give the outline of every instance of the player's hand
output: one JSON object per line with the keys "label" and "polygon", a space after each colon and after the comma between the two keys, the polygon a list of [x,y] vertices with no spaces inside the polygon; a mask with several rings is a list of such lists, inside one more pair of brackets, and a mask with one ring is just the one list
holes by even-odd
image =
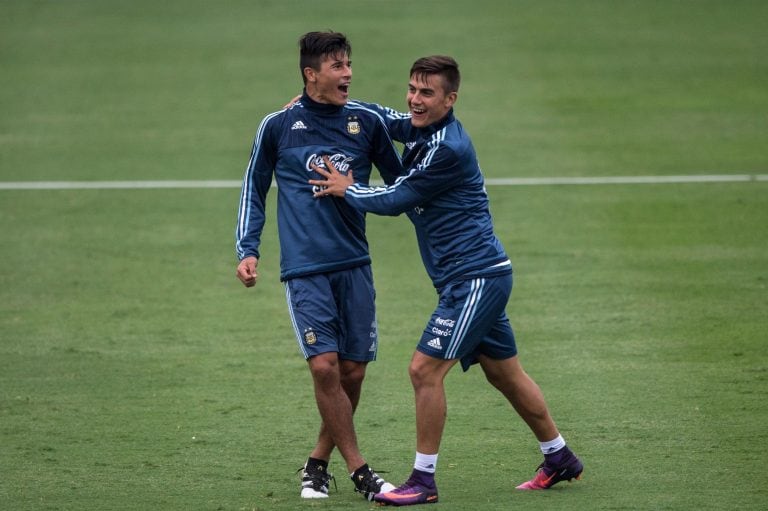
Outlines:
{"label": "player's hand", "polygon": [[345,174],[340,173],[330,161],[327,156],[323,156],[322,158],[326,167],[325,169],[319,167],[313,163],[310,164],[311,168],[317,172],[322,176],[326,178],[325,180],[309,180],[309,183],[320,188],[314,194],[315,197],[321,197],[331,195],[339,197],[344,197],[347,188],[354,183],[353,174],[351,169]]}
{"label": "player's hand", "polygon": [[290,100],[290,102],[283,106],[283,109],[286,109],[290,107],[296,103],[301,97],[301,95],[298,95],[296,96]]}
{"label": "player's hand", "polygon": [[258,278],[258,274],[257,270],[258,260],[255,256],[250,256],[241,260],[237,267],[236,275],[241,282],[247,287],[252,287],[255,285]]}

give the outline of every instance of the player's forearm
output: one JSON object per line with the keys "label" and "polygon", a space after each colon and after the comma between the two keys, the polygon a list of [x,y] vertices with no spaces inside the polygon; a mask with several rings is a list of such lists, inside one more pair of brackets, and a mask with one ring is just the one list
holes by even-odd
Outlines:
{"label": "player's forearm", "polygon": [[264,210],[256,205],[251,204],[251,207],[244,207],[241,203],[235,232],[236,252],[239,260],[249,256],[260,257],[259,250],[261,235],[265,221]]}
{"label": "player's forearm", "polygon": [[377,187],[363,186],[355,184],[346,189],[345,198],[348,203],[357,209],[379,215],[392,216],[396,216],[416,207],[423,199],[407,187],[401,187],[396,185],[384,187]]}

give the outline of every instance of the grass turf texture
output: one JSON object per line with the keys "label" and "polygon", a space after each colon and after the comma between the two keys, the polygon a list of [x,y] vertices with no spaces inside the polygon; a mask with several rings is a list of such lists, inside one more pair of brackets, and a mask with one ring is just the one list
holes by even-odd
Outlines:
{"label": "grass turf texture", "polygon": [[[421,2],[226,2],[111,3],[3,1],[0,22],[0,180],[238,179],[257,123],[299,89],[295,41],[303,31],[330,27],[349,33],[354,46],[354,96],[402,106],[408,67],[415,57],[436,52],[455,54],[465,74],[457,114],[473,135],[484,170],[491,177],[767,172],[768,107],[764,3],[754,2]],[[300,502],[296,473],[315,438],[317,419],[309,375],[292,339],[280,284],[273,214],[268,225],[259,289],[246,291],[235,279],[232,242],[237,190],[115,190],[111,191],[0,191],[0,507],[12,509],[364,509],[371,507],[353,492],[337,456],[331,463],[340,487],[327,502]],[[449,415],[439,466],[440,504],[445,509],[764,509],[766,501],[768,351],[765,346],[768,267],[768,183],[489,188],[496,225],[516,267],[516,284],[509,310],[518,334],[523,363],[542,387],[565,436],[586,462],[585,480],[543,493],[515,493],[512,486],[530,477],[541,458],[531,435],[477,370],[448,376]],[[371,367],[356,425],[364,454],[396,484],[407,476],[413,458],[414,426],[407,362],[435,298],[421,266],[406,219],[369,218],[382,341],[379,361]]]}

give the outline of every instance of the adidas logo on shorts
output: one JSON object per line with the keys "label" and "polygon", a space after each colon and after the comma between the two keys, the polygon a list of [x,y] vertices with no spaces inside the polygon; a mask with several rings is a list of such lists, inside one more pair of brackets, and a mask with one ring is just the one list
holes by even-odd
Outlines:
{"label": "adidas logo on shorts", "polygon": [[428,340],[427,345],[435,349],[442,350],[442,346],[440,340],[440,338],[435,338],[429,341]]}

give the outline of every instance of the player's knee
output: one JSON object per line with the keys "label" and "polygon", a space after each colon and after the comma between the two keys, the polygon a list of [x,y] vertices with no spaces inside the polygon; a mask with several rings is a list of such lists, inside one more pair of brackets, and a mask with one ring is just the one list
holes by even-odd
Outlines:
{"label": "player's knee", "polygon": [[334,357],[322,355],[317,355],[319,356],[312,357],[309,361],[310,370],[316,385],[323,386],[333,384],[338,384],[340,377],[340,371],[337,359]]}
{"label": "player's knee", "polygon": [[347,363],[341,365],[341,378],[342,384],[345,388],[352,387],[359,387],[362,383],[365,377],[366,371],[366,364],[362,363]]}
{"label": "player's knee", "polygon": [[418,389],[423,376],[418,367],[417,368],[412,362],[409,366],[409,376],[413,387]]}
{"label": "player's knee", "polygon": [[413,360],[409,366],[409,374],[412,385],[415,389],[431,386],[442,384],[443,374],[432,365],[426,363],[422,363],[417,360]]}

